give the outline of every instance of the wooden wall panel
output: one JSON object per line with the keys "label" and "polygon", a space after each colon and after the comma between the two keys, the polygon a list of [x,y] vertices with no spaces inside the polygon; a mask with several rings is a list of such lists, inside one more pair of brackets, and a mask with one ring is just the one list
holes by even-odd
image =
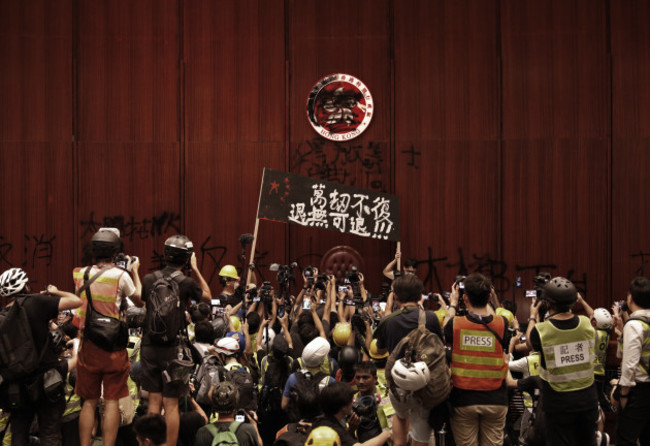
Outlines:
{"label": "wooden wall panel", "polygon": [[502,1],[503,93],[503,139],[559,138],[586,137],[609,137],[609,79],[606,24],[607,20],[606,2],[602,0],[555,0],[547,2],[528,1]]}
{"label": "wooden wall panel", "polygon": [[80,0],[77,12],[78,28],[77,42],[78,90],[78,140],[91,142],[114,141],[156,141],[172,142],[180,140],[179,105],[179,57],[178,0],[146,0],[134,2],[127,0]]}
{"label": "wooden wall panel", "polygon": [[[325,3],[297,1],[289,1],[288,29],[290,80],[289,87],[290,137],[290,168],[292,172],[362,187],[373,187],[390,192],[390,120],[391,114],[390,77],[389,2],[369,0],[350,2],[337,0]],[[322,78],[331,73],[345,73],[356,77],[365,83],[373,97],[375,112],[369,127],[362,135],[351,141],[343,143],[332,143],[317,135],[311,127],[306,116],[306,101],[311,88]],[[371,290],[378,292],[383,266],[392,257],[390,243],[306,228],[290,226],[289,255],[291,261],[298,259],[301,267],[319,264],[321,255],[334,246],[345,244],[352,246],[363,254],[366,265],[365,275]]]}
{"label": "wooden wall panel", "polygon": [[[220,290],[217,277],[220,266],[229,263],[238,266],[241,248],[237,238],[243,233],[253,233],[255,224],[260,184],[264,167],[285,169],[285,110],[284,13],[283,2],[254,0],[240,2],[206,1],[185,2],[184,45],[187,143],[186,166],[186,212],[189,232],[196,234],[204,242],[201,259],[204,265],[206,277],[215,289]],[[263,279],[270,278],[267,267],[270,262],[285,262],[285,226],[261,223],[256,250],[260,253],[256,261]],[[250,257],[250,245],[245,253]]]}
{"label": "wooden wall panel", "polygon": [[70,286],[68,265],[72,263],[72,166],[71,63],[71,2],[26,1],[22,2],[0,1],[0,10],[0,110],[0,207],[3,216],[0,220],[0,271],[12,267],[23,267],[30,278],[34,291],[40,291],[50,282],[64,289]]}
{"label": "wooden wall panel", "polygon": [[498,10],[496,1],[409,1],[395,9],[395,190],[402,197],[403,237],[402,249],[404,256],[421,260],[418,271],[428,289],[437,291],[446,290],[456,274],[476,270],[486,271],[487,259],[499,260],[499,107]]}
{"label": "wooden wall panel", "polygon": [[647,24],[650,19],[650,5],[646,2],[611,2],[611,33],[613,89],[612,94],[613,149],[612,170],[612,236],[613,298],[622,300],[627,292],[631,279],[637,275],[650,275],[650,237],[646,223],[650,218],[650,206],[647,199],[647,192],[650,186],[648,171],[650,160],[650,89],[648,82],[650,75],[650,31]]}
{"label": "wooden wall panel", "polygon": [[[610,250],[609,163],[609,84],[605,2],[532,2],[503,2],[502,7],[503,84],[503,246],[504,257],[514,265],[513,276],[522,273],[525,288],[532,288],[531,280],[537,269],[546,270],[555,275],[570,276],[586,294],[592,305],[603,305],[609,302],[610,278],[609,254]],[[520,315],[526,312],[523,299],[520,303]],[[529,269],[516,270],[536,265],[555,265]]]}

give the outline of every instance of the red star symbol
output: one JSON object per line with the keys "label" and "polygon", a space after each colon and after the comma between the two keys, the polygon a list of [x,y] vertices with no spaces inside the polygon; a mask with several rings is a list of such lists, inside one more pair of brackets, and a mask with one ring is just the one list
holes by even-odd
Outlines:
{"label": "red star symbol", "polygon": [[279,193],[279,183],[278,183],[274,181],[270,183],[271,185],[270,192],[269,190],[269,195],[274,191],[277,193]]}

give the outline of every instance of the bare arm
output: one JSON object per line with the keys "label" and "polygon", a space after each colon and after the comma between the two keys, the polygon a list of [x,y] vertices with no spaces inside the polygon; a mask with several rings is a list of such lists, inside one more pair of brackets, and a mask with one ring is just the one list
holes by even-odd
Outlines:
{"label": "bare arm", "polygon": [[593,316],[594,312],[593,308],[588,304],[581,294],[582,293],[578,293],[578,302],[581,304],[584,309],[587,316],[587,317],[591,318]]}
{"label": "bare arm", "polygon": [[60,297],[58,308],[58,311],[69,310],[75,309],[81,306],[82,302],[81,298],[72,293],[64,291],[60,291],[56,286],[52,285],[48,285],[46,291],[42,291],[41,294],[49,294],[54,295]]}
{"label": "bare arm", "polygon": [[196,275],[196,277],[203,292],[201,301],[205,301],[210,302],[212,295],[208,284],[203,277],[199,270],[197,265],[196,254],[193,252],[190,261],[191,266],[192,270]]}
{"label": "bare arm", "polygon": [[131,272],[134,284],[136,289],[134,293],[130,298],[137,307],[143,307],[145,302],[141,300],[142,292],[142,285],[141,280],[139,274],[140,261],[138,257],[134,255],[134,259],[132,265]]}

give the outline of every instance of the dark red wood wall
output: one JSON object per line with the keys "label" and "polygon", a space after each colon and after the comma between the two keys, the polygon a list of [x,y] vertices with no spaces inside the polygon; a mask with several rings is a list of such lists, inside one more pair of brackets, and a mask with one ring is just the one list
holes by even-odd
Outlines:
{"label": "dark red wood wall", "polygon": [[[71,289],[70,270],[81,261],[82,247],[101,224],[122,228],[127,252],[141,256],[145,271],[157,267],[165,238],[179,231],[193,239],[203,270],[216,292],[218,268],[226,263],[238,263],[240,234],[253,231],[262,170],[269,167],[399,194],[402,202],[402,252],[421,261],[418,270],[430,290],[446,289],[458,272],[480,271],[491,274],[502,293],[511,298],[514,278],[521,275],[526,289],[537,269],[573,278],[596,306],[622,298],[631,278],[650,269],[650,206],[644,196],[650,185],[650,28],[650,4],[644,1],[614,2],[603,0],[373,0],[316,2],[309,0],[58,0],[0,0],[0,267],[24,266],[38,289],[50,282]],[[263,221],[260,225],[256,263],[266,279],[270,262],[318,264],[323,253],[337,244],[349,244],[364,255],[371,290],[378,290],[383,266],[394,256],[395,244]],[[376,112],[369,129],[355,140],[338,144],[320,138],[309,126],[304,109],[309,90],[322,76],[337,72],[358,76],[372,91]]]}

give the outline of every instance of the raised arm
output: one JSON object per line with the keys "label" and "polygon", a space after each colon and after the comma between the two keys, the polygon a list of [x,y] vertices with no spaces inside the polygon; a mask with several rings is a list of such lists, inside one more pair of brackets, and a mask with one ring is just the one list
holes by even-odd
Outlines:
{"label": "raised arm", "polygon": [[196,275],[196,277],[203,292],[201,301],[205,301],[210,302],[212,297],[210,289],[208,284],[200,272],[197,263],[196,254],[193,252],[190,261],[191,267],[193,271]]}

